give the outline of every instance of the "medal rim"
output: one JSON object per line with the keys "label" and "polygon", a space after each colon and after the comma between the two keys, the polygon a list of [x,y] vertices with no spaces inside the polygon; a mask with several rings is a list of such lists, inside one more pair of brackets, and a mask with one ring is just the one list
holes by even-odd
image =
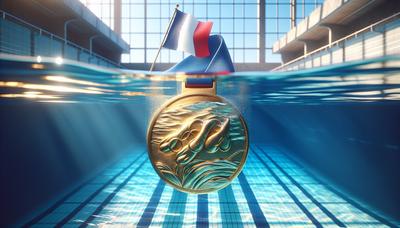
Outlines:
{"label": "medal rim", "polygon": [[[216,95],[211,94],[197,93],[191,93],[189,94],[184,94],[173,97],[169,99],[154,113],[149,125],[147,132],[147,151],[153,168],[161,179],[166,183],[172,187],[178,190],[186,193],[197,194],[204,194],[209,193],[226,188],[242,171],[247,159],[249,148],[249,138],[247,125],[242,115],[237,108],[224,98]],[[228,182],[220,188],[213,188],[201,190],[193,190],[189,191],[182,187],[176,185],[167,180],[159,170],[155,166],[153,162],[151,151],[151,142],[152,130],[159,116],[163,110],[177,101],[188,97],[192,97],[195,96],[216,97],[222,101],[232,106],[232,108],[240,115],[238,115],[244,129],[245,141],[244,155],[243,155],[239,165],[235,172],[229,177],[229,182]]]}

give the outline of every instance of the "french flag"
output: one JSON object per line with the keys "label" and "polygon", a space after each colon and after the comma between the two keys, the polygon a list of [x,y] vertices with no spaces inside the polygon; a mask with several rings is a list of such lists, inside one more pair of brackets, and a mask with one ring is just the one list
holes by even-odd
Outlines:
{"label": "french flag", "polygon": [[184,13],[176,9],[176,13],[165,40],[163,47],[167,48],[186,52],[191,54],[197,57],[206,57],[210,55],[208,43],[208,38],[210,34],[212,26],[212,22],[200,22],[194,17],[189,14]]}

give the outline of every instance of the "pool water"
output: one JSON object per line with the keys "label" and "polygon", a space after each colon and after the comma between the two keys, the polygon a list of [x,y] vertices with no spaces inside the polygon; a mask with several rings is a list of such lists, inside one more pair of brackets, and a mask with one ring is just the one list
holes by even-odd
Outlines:
{"label": "pool water", "polygon": [[295,72],[240,72],[229,75],[206,75],[201,77],[215,77],[218,94],[238,106],[248,124],[250,139],[249,155],[242,173],[227,188],[208,194],[190,194],[179,192],[163,182],[152,168],[146,149],[146,130],[152,115],[166,100],[180,93],[180,87],[186,76],[182,74],[169,74],[95,68],[70,62],[56,64],[50,60],[20,59],[3,55],[0,62],[0,117],[2,122],[0,143],[1,153],[2,212],[1,224],[18,226],[22,225],[39,227],[70,226],[96,226],[105,225],[151,227],[209,227],[276,227],[296,226],[301,227],[343,226],[356,227],[394,227],[400,225],[400,169],[398,165],[400,161],[400,57],[393,56]]}
{"label": "pool water", "polygon": [[253,144],[246,168],[232,184],[223,190],[214,193],[199,195],[182,193],[165,184],[154,172],[145,152],[145,148],[138,148],[136,152],[125,157],[116,164],[106,169],[89,181],[79,186],[49,208],[32,219],[28,224],[42,226],[69,225],[85,224],[92,225],[107,224],[175,227],[181,225],[187,226],[202,225],[236,227],[261,225],[282,226],[286,225],[295,226],[348,226],[355,225],[376,227],[382,225],[391,225],[392,223],[367,206],[359,203],[308,172],[302,165],[293,160],[278,148],[263,145]]}

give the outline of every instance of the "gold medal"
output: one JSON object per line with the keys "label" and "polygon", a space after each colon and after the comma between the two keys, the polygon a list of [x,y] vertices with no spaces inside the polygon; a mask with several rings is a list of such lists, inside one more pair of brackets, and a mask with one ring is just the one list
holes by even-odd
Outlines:
{"label": "gold medal", "polygon": [[247,129],[244,119],[234,106],[215,94],[215,81],[211,89],[197,88],[186,88],[184,82],[182,86],[183,92],[181,96],[175,97],[168,101],[163,106],[153,117],[148,130],[147,140],[149,156],[153,166],[161,179],[181,191],[192,193],[207,193],[224,188],[240,173],[247,157],[248,149],[248,136]]}

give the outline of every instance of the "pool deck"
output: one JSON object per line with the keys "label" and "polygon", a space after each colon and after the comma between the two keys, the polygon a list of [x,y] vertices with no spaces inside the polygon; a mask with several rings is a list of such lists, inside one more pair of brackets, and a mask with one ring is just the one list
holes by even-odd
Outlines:
{"label": "pool deck", "polygon": [[199,195],[182,193],[165,184],[157,175],[153,169],[147,155],[146,150],[142,148],[128,155],[112,166],[105,169],[102,173],[78,187],[30,220],[25,224],[34,227],[51,227],[58,226],[77,227],[110,225],[134,227],[177,227],[181,226],[198,227],[285,227],[289,226],[306,227],[341,227],[345,226],[356,227],[377,227],[398,226],[399,222],[389,220],[376,211],[341,192],[331,185],[323,181],[305,169],[302,165],[278,148],[262,145],[252,145],[250,149],[248,159],[242,173],[226,188],[217,192]]}

